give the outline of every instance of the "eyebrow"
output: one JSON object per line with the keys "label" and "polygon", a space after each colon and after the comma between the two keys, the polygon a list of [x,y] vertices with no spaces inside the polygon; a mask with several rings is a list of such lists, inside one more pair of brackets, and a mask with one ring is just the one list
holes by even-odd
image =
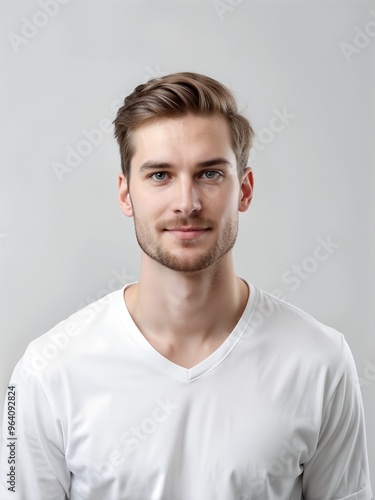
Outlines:
{"label": "eyebrow", "polygon": [[[161,169],[173,168],[174,166],[173,164],[166,162],[146,161],[140,166],[139,170],[141,171]],[[228,160],[221,157],[211,159],[197,163],[197,166],[201,168],[210,167],[220,165],[226,165],[229,169],[233,167],[232,163]]]}

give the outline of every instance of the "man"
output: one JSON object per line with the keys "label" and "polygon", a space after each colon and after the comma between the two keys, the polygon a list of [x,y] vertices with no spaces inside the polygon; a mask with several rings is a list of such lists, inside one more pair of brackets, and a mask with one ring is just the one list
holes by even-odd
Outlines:
{"label": "man", "polygon": [[253,286],[234,274],[232,252],[238,230],[238,213],[248,210],[253,192],[253,174],[247,163],[253,132],[248,121],[238,113],[232,93],[219,82],[195,73],[178,73],[155,79],[136,88],[119,110],[114,126],[121,153],[122,173],[119,177],[119,202],[124,215],[134,218],[136,237],[143,254],[139,282],[132,283],[76,313],[30,345],[12,377],[17,403],[17,487],[20,498],[34,500],[192,500],[325,499],[366,500],[371,498],[362,403],[354,361],[343,336],[294,307]]}

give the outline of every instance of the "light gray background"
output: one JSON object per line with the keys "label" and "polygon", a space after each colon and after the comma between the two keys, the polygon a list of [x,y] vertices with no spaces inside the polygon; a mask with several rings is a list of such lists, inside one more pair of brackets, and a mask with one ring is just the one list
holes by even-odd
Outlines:
{"label": "light gray background", "polygon": [[[107,289],[138,278],[139,254],[131,221],[121,214],[117,204],[117,175],[120,169],[118,151],[112,133],[105,133],[102,140],[75,168],[58,178],[52,166],[59,162],[64,164],[68,146],[75,149],[87,130],[95,129],[103,119],[113,120],[121,99],[139,83],[155,75],[184,70],[206,73],[231,87],[257,132],[261,147],[252,161],[255,177],[255,195],[249,212],[240,215],[240,232],[235,252],[236,272],[264,289],[275,291],[327,324],[343,332],[353,352],[361,382],[367,425],[370,465],[374,481],[375,464],[374,207],[374,88],[375,22],[375,3],[366,1],[276,1],[222,0],[229,6],[221,14],[213,1],[72,1],[59,7],[59,12],[14,50],[8,34],[22,35],[25,18],[43,23],[43,17],[34,16],[42,9],[37,1],[2,0],[0,5],[1,25],[1,137],[0,211],[1,404],[12,369],[30,341],[40,335],[76,309],[100,297]],[[294,266],[303,264],[313,269],[294,291],[284,276]],[[324,262],[313,263],[314,249],[328,237],[338,245]],[[293,116],[281,131],[275,132],[273,138],[267,130],[277,109]],[[341,45],[344,41],[357,49],[350,57],[345,57]],[[354,37],[367,26],[372,35],[365,41]]]}

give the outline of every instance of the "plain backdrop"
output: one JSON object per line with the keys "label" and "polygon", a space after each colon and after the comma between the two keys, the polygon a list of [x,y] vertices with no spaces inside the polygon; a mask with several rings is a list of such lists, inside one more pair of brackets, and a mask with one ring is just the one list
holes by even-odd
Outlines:
{"label": "plain backdrop", "polygon": [[[41,8],[48,0],[2,0],[0,6],[1,87],[0,112],[1,169],[0,178],[0,329],[0,404],[13,369],[30,341],[39,336],[75,310],[139,276],[140,255],[133,232],[133,222],[122,215],[117,203],[117,176],[120,170],[119,154],[110,124],[122,100],[136,85],[158,75],[179,71],[196,71],[218,79],[235,91],[240,107],[255,127],[257,142],[250,161],[255,177],[254,201],[248,212],[240,215],[240,230],[234,254],[237,273],[257,286],[280,295],[345,335],[357,363],[365,409],[371,472],[375,481],[375,404],[374,175],[375,3],[366,1],[253,1],[249,0],[197,1],[117,1],[71,0]],[[325,260],[316,260],[316,250],[323,242],[328,248]]]}

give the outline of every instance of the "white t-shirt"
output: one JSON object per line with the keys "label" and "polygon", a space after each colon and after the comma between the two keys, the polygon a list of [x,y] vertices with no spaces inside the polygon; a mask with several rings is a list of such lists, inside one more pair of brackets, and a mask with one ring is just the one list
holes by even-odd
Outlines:
{"label": "white t-shirt", "polygon": [[[350,350],[342,335],[293,306],[250,285],[250,297],[243,315],[225,342],[205,360],[190,369],[174,364],[153,348],[137,328],[126,307],[121,289],[82,309],[30,344],[25,354],[15,369],[11,381],[16,387],[17,485],[18,498],[25,500],[202,500],[327,500],[332,499],[367,500],[372,498],[369,478],[362,404],[357,374]],[[7,470],[6,451],[2,455],[2,471]]]}

